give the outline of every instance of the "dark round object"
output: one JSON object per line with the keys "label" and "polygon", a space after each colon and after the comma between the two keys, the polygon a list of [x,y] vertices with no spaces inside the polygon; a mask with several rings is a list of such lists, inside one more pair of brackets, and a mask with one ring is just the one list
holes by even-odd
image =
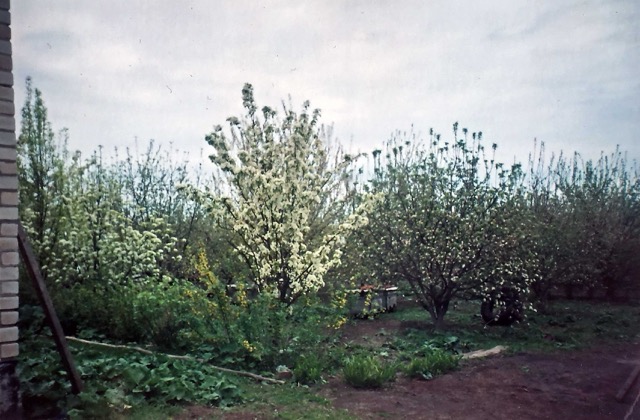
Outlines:
{"label": "dark round object", "polygon": [[[481,307],[481,315],[484,322],[488,325],[505,326],[509,326],[517,322],[522,321],[523,317],[523,311],[522,304],[519,299],[518,293],[513,289],[504,287],[500,292],[499,296],[492,296],[491,298],[482,302]],[[505,303],[505,307],[500,307],[497,305],[498,297]]]}

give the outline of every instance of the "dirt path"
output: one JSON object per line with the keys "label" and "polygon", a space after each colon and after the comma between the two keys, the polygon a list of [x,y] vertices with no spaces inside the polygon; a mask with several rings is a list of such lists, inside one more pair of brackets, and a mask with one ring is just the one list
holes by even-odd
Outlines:
{"label": "dirt path", "polygon": [[[379,391],[353,389],[336,378],[323,387],[321,393],[332,401],[334,406],[348,410],[359,418],[438,419],[623,419],[638,393],[640,385],[636,383],[622,403],[617,402],[614,396],[633,368],[631,361],[640,359],[640,343],[626,345],[602,346],[587,350],[546,354],[523,354],[493,357],[489,359],[465,362],[457,372],[428,381],[401,378],[387,388]],[[630,419],[640,419],[640,407],[636,407]]]}

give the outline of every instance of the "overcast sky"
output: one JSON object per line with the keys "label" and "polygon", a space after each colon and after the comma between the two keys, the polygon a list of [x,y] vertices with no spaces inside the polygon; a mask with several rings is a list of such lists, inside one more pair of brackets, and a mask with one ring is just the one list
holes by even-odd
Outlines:
{"label": "overcast sky", "polygon": [[43,93],[54,129],[69,128],[71,148],[88,153],[101,144],[108,150],[153,140],[198,154],[200,149],[210,152],[203,138],[214,126],[241,112],[241,88],[246,81],[253,84],[258,104],[276,106],[289,95],[296,106],[307,100],[322,110],[322,122],[334,125],[335,136],[350,150],[368,151],[381,146],[393,131],[411,129],[426,134],[431,127],[449,137],[453,121],[472,131],[483,131],[488,143],[498,143],[501,161],[526,160],[535,138],[546,143],[547,151],[579,152],[592,158],[619,145],[634,159],[640,159],[640,4],[637,0],[603,1],[363,1],[138,0],[84,1],[74,0],[13,0],[11,5],[16,103],[18,111],[24,103],[24,80],[28,75]]}

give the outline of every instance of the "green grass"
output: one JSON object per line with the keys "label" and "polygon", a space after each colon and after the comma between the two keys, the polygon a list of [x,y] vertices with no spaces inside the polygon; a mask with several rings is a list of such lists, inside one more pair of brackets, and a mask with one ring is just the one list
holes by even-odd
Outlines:
{"label": "green grass", "polygon": [[224,411],[229,413],[240,412],[250,412],[257,418],[272,419],[288,419],[293,420],[302,419],[323,419],[352,420],[356,418],[344,410],[333,408],[328,400],[316,394],[313,388],[291,384],[287,385],[276,385],[260,384],[246,380],[242,387],[245,392],[245,403],[240,406],[231,407]]}
{"label": "green grass", "polygon": [[312,384],[321,382],[323,379],[323,373],[327,370],[329,363],[325,361],[323,357],[316,355],[303,355],[297,361],[293,371],[296,382],[303,384]]}
{"label": "green grass", "polygon": [[395,379],[396,373],[396,368],[395,364],[380,360],[376,357],[372,355],[355,355],[346,359],[344,365],[342,373],[346,382],[350,385],[356,388],[380,388],[386,383]]}
{"label": "green grass", "polygon": [[[52,403],[67,398],[67,408],[75,408],[79,417],[129,419],[167,418],[180,412],[185,404],[227,403],[231,406],[215,412],[240,412],[253,413],[259,418],[290,419],[351,419],[347,411],[334,409],[328,400],[318,395],[316,384],[309,387],[291,383],[284,385],[267,385],[236,377],[224,377],[197,364],[181,363],[125,351],[109,351],[73,344],[72,352],[92,394],[78,399],[69,396],[69,386],[50,338],[28,340],[21,345],[21,367],[24,393],[28,396],[47,395]],[[323,358],[314,358],[313,352],[306,354],[294,368],[298,376],[312,383],[346,371],[341,369],[349,358],[374,360],[382,366],[393,366],[393,375],[389,373],[383,383],[395,376],[395,369],[401,361],[406,374],[427,377],[445,373],[452,366],[442,361],[460,353],[502,345],[508,346],[511,352],[568,350],[586,347],[596,344],[640,340],[640,307],[635,306],[571,301],[558,301],[550,303],[544,312],[530,313],[526,321],[511,327],[485,326],[479,315],[479,303],[458,303],[447,315],[447,326],[442,332],[434,330],[427,313],[419,307],[400,304],[396,312],[379,315],[377,319],[363,322],[380,322],[380,330],[369,340],[356,344],[351,342],[333,344]],[[376,368],[361,363],[352,367],[360,380]],[[402,327],[398,332],[387,327],[385,320],[402,320]],[[208,370],[205,376],[221,382],[208,386],[200,379],[204,370]],[[428,360],[430,355],[438,353],[441,360]],[[160,384],[167,378],[179,378],[166,381],[170,388]],[[144,391],[147,383],[154,392]],[[215,397],[211,393],[221,393],[220,398]]]}
{"label": "green grass", "polygon": [[578,301],[556,301],[550,303],[544,312],[530,312],[524,322],[509,327],[493,326],[485,326],[479,315],[480,303],[468,302],[460,302],[448,312],[446,319],[447,326],[443,331],[433,330],[428,313],[418,306],[400,307],[396,312],[382,315],[381,319],[387,318],[405,321],[409,327],[398,338],[420,345],[427,340],[445,340],[451,337],[456,337],[456,350],[464,352],[472,350],[489,348],[498,345],[508,346],[512,352],[525,351],[542,351],[583,348],[597,343],[640,339],[640,333],[637,328],[640,323],[640,308],[636,306]]}
{"label": "green grass", "polygon": [[406,375],[414,378],[431,379],[436,376],[441,375],[456,370],[460,360],[460,356],[452,354],[446,350],[438,349],[433,349],[423,356],[421,357],[411,357],[407,364],[405,365],[403,370]]}

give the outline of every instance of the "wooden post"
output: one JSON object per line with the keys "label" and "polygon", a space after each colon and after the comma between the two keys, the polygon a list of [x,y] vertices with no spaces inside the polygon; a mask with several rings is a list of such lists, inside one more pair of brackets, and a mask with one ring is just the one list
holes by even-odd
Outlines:
{"label": "wooden post", "polygon": [[19,222],[18,231],[19,248],[25,265],[44,311],[47,320],[51,328],[57,349],[61,356],[64,367],[71,382],[73,394],[77,394],[81,392],[83,388],[83,383],[81,379],[69,350],[67,342],[52,302],[47,290],[37,261],[34,254],[23,226]]}
{"label": "wooden post", "polygon": [[640,374],[640,365],[637,365],[631,373],[616,395],[616,400],[620,402],[624,399],[627,393],[633,384]]}

